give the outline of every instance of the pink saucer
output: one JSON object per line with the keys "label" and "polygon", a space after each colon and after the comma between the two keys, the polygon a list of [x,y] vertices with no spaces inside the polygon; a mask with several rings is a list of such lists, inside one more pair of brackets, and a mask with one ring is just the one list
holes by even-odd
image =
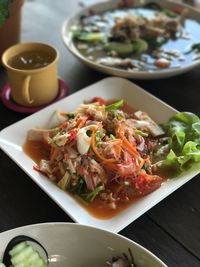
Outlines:
{"label": "pink saucer", "polygon": [[59,86],[59,91],[57,97],[51,102],[47,104],[35,107],[26,107],[18,104],[12,100],[10,92],[12,92],[8,83],[4,86],[2,90],[1,97],[3,104],[8,108],[17,112],[24,113],[33,113],[55,102],[67,96],[68,92],[68,87],[64,81],[62,79],[58,78]]}

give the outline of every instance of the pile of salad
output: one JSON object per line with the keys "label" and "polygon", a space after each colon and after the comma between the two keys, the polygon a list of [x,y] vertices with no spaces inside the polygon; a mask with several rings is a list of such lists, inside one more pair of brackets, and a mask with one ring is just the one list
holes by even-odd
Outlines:
{"label": "pile of salad", "polygon": [[103,98],[95,97],[91,102],[82,104],[73,112],[56,112],[54,119],[56,126],[51,129],[33,129],[29,130],[27,140],[38,142],[45,152],[45,157],[39,159],[39,164],[33,168],[45,175],[62,189],[67,191],[81,199],[86,203],[91,203],[97,200],[105,204],[112,209],[116,209],[120,203],[127,203],[136,198],[144,196],[159,188],[164,180],[169,177],[173,177],[188,169],[195,168],[199,168],[200,156],[200,120],[198,116],[188,112],[179,112],[167,122],[162,125],[158,125],[150,118],[148,114],[142,111],[137,111],[128,113],[123,110],[124,101],[122,100],[107,105]]}

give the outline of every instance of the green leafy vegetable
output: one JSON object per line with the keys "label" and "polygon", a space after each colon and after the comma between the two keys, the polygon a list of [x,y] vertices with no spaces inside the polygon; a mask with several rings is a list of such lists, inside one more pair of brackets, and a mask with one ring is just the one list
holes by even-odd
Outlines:
{"label": "green leafy vegetable", "polygon": [[104,48],[107,51],[114,51],[118,53],[119,55],[124,56],[130,54],[134,51],[134,48],[132,43],[128,43],[114,42],[110,42],[106,44]]}
{"label": "green leafy vegetable", "polygon": [[147,36],[144,38],[148,45],[151,51],[152,50],[153,50],[158,48],[166,42],[166,38],[162,36],[156,37],[158,38],[152,37]]}
{"label": "green leafy vegetable", "polygon": [[178,16],[176,13],[168,9],[163,9],[163,13],[167,16],[171,18],[177,18]]}
{"label": "green leafy vegetable", "polygon": [[170,151],[166,151],[167,154],[165,159],[159,162],[159,168],[162,169],[168,170],[175,175],[176,175],[182,171],[190,169],[191,167],[194,169],[200,166],[200,120],[198,116],[192,113],[188,112],[179,112],[174,116],[165,124],[163,126],[167,136],[169,136],[168,140]]}
{"label": "green leafy vegetable", "polygon": [[144,137],[147,137],[148,135],[149,134],[141,130],[136,129],[135,132],[135,133]]}
{"label": "green leafy vegetable", "polygon": [[69,112],[65,115],[67,115],[67,117],[72,119],[75,118],[75,114],[71,112]]}
{"label": "green leafy vegetable", "polygon": [[200,50],[200,43],[194,43],[189,47],[190,48],[186,50],[184,54],[188,54],[194,51],[198,52],[199,54]]}
{"label": "green leafy vegetable", "polygon": [[9,2],[11,1],[7,0],[0,0],[0,26],[2,26],[8,17],[9,15]]}
{"label": "green leafy vegetable", "polygon": [[82,195],[81,194],[82,189],[86,186],[84,179],[81,177],[79,177],[79,181],[77,183],[73,188],[72,186],[71,192],[78,195]]}
{"label": "green leafy vegetable", "polygon": [[116,110],[119,109],[122,105],[123,107],[124,101],[125,100],[120,100],[112,104],[106,106],[105,109],[108,111]]}
{"label": "green leafy vegetable", "polygon": [[92,202],[100,192],[104,190],[104,186],[101,185],[101,186],[96,187],[96,189],[89,193],[86,197],[86,201]]}

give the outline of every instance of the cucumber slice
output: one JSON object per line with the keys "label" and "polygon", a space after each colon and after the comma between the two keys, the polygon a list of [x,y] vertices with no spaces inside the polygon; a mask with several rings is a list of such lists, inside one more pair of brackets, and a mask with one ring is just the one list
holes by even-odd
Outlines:
{"label": "cucumber slice", "polygon": [[139,54],[147,50],[148,48],[148,44],[145,40],[139,39],[138,39],[134,41],[133,46],[133,51],[138,54]]}
{"label": "cucumber slice", "polygon": [[103,41],[104,37],[104,34],[100,32],[92,32],[90,33],[83,33],[78,36],[77,35],[78,40],[89,43],[94,43]]}
{"label": "cucumber slice", "polygon": [[9,254],[12,258],[13,257],[18,253],[24,249],[27,245],[28,244],[24,241],[25,242],[22,242],[17,245],[11,250],[10,249]]}
{"label": "cucumber slice", "polygon": [[133,50],[133,46],[132,43],[125,43],[115,42],[111,42],[107,44],[106,43],[105,50],[108,51],[116,51],[119,55],[124,56],[132,53],[134,49]]}
{"label": "cucumber slice", "polygon": [[11,259],[11,261],[14,266],[20,263],[21,262],[26,261],[34,252],[33,248],[31,246],[27,245],[25,248],[18,253],[14,255]]}
{"label": "cucumber slice", "polygon": [[31,245],[30,245],[26,242],[22,242],[13,247],[13,248],[9,253],[9,254],[11,257],[11,262],[13,267],[47,267],[47,265],[44,260],[37,251],[33,249]]}
{"label": "cucumber slice", "polygon": [[105,50],[108,51],[115,51],[121,56],[125,56],[132,53],[136,53],[139,54],[147,50],[148,48],[148,43],[145,41],[141,39],[137,39],[132,43],[125,43],[115,42],[111,42],[107,44],[106,43]]}

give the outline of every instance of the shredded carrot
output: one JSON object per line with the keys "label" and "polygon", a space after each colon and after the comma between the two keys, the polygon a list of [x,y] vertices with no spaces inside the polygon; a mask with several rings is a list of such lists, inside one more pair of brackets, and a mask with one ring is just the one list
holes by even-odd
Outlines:
{"label": "shredded carrot", "polygon": [[139,153],[133,145],[129,143],[127,139],[123,136],[122,135],[122,139],[124,147],[128,150],[128,152],[134,156],[135,157],[140,157],[140,154]]}
{"label": "shredded carrot", "polygon": [[69,121],[65,121],[67,122],[62,123],[59,127],[64,129],[68,127],[69,125]]}
{"label": "shredded carrot", "polygon": [[139,167],[141,170],[143,166],[145,162],[145,161],[141,156],[139,159],[140,163],[139,161]]}
{"label": "shredded carrot", "polygon": [[83,127],[85,124],[88,118],[88,116],[82,116],[84,117],[80,117],[77,121],[77,128],[79,128],[79,129]]}
{"label": "shredded carrot", "polygon": [[59,149],[58,149],[54,147],[52,147],[51,152],[50,160],[52,161],[55,160],[59,152]]}
{"label": "shredded carrot", "polygon": [[97,157],[105,163],[113,163],[117,161],[114,159],[108,159],[101,155],[96,147],[95,142],[95,130],[92,131],[91,142],[92,148]]}
{"label": "shredded carrot", "polygon": [[134,144],[129,143],[129,142],[122,132],[121,128],[123,127],[119,126],[116,132],[118,137],[120,137],[123,142],[124,147],[126,148],[129,153],[135,157],[140,157],[140,155],[138,151],[136,149],[136,145]]}
{"label": "shredded carrot", "polygon": [[61,117],[62,116],[66,116],[67,114],[67,112],[62,112],[64,111],[60,112]]}
{"label": "shredded carrot", "polygon": [[118,159],[120,157],[122,149],[122,140],[120,139],[116,139],[108,141],[108,143],[111,143],[114,150],[115,150],[116,156]]}

